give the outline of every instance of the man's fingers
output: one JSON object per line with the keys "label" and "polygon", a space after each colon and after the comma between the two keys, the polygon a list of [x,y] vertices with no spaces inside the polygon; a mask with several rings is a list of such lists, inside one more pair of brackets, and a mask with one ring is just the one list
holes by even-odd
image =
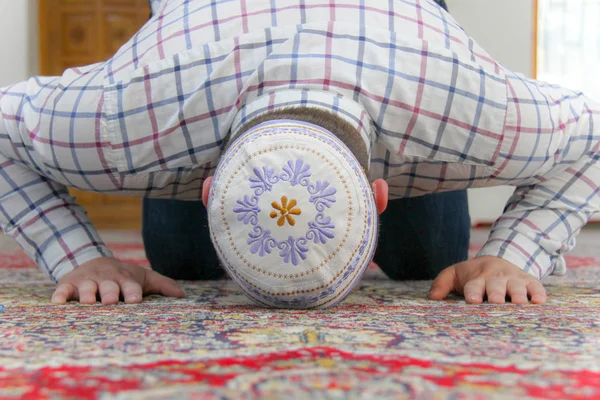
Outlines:
{"label": "man's fingers", "polygon": [[136,303],[141,303],[143,295],[142,288],[140,284],[134,280],[128,278],[124,278],[119,281],[119,283],[121,290],[125,303],[131,304]]}
{"label": "man's fingers", "polygon": [[179,297],[177,298],[185,297],[185,293],[174,280],[166,277],[154,271],[146,271],[146,278],[143,289],[145,294],[160,294],[164,296],[171,297]]}
{"label": "man's fingers", "polygon": [[541,282],[537,280],[532,280],[527,286],[527,291],[531,299],[531,302],[535,304],[544,304],[547,299],[546,291]]}
{"label": "man's fingers", "polygon": [[467,303],[474,304],[479,304],[483,302],[483,298],[486,288],[486,283],[484,278],[479,278],[468,281],[464,286],[463,291],[464,297]]}
{"label": "man's fingers", "polygon": [[501,304],[505,303],[507,286],[507,282],[506,278],[488,278],[486,281],[486,291],[488,303],[497,304]]}
{"label": "man's fingers", "polygon": [[77,286],[79,297],[79,302],[82,304],[95,304],[97,301],[98,286],[96,282],[92,280],[82,280]]}
{"label": "man's fingers", "polygon": [[507,292],[511,299],[511,302],[515,304],[524,304],[528,303],[527,290],[526,283],[524,280],[516,278],[518,279],[510,279],[507,284]]}
{"label": "man's fingers", "polygon": [[120,289],[118,284],[115,281],[105,280],[100,282],[98,286],[102,304],[107,305],[118,304],[119,300]]}
{"label": "man's fingers", "polygon": [[442,300],[446,298],[451,292],[455,290],[454,284],[456,275],[455,274],[455,267],[448,267],[441,272],[436,278],[432,284],[428,297],[429,299],[434,300]]}
{"label": "man's fingers", "polygon": [[58,285],[53,294],[51,298],[51,302],[55,304],[64,304],[70,299],[77,299],[77,290],[75,286],[70,283],[64,283]]}

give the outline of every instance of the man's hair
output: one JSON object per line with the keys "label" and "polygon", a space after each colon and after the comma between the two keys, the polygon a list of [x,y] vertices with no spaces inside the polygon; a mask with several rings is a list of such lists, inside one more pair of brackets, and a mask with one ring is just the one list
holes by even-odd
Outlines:
{"label": "man's hair", "polygon": [[238,132],[241,134],[262,123],[273,120],[295,120],[310,123],[321,127],[332,133],[342,141],[352,152],[357,159],[364,170],[367,170],[369,162],[369,156],[366,145],[359,132],[349,123],[342,118],[337,116],[330,112],[318,108],[304,107],[288,107],[265,113],[257,117],[252,119],[241,127]]}

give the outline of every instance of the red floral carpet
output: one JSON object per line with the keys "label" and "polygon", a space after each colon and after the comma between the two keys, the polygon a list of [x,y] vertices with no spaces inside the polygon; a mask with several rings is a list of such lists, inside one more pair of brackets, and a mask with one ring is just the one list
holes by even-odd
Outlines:
{"label": "red floral carpet", "polygon": [[[54,399],[59,398],[188,399],[338,399],[342,398],[389,399],[415,398],[430,399],[528,399],[600,398],[600,230],[592,229],[581,236],[578,250],[568,259],[571,269],[566,277],[548,279],[549,303],[543,306],[488,305],[470,306],[457,298],[439,303],[425,300],[429,282],[396,283],[386,280],[377,269],[370,271],[361,285],[342,305],[326,311],[294,311],[266,310],[252,306],[230,281],[184,283],[188,298],[176,300],[158,297],[147,298],[143,304],[110,307],[48,304],[54,286],[7,239],[0,239],[0,303],[6,307],[0,314],[0,398]],[[138,235],[106,232],[105,237],[119,256],[134,262],[145,263]],[[474,243],[483,243],[485,231],[474,230]]]}

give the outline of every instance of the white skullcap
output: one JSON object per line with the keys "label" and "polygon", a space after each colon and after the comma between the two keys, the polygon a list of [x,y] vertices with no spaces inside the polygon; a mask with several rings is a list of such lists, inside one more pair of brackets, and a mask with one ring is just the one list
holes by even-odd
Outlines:
{"label": "white skullcap", "polygon": [[372,259],[377,242],[377,211],[370,184],[361,166],[349,149],[333,134],[319,126],[297,121],[278,120],[263,123],[240,135],[223,155],[217,167],[209,195],[208,214],[212,240],[222,264],[232,278],[248,296],[260,305],[284,308],[327,308],[343,300],[360,278]]}

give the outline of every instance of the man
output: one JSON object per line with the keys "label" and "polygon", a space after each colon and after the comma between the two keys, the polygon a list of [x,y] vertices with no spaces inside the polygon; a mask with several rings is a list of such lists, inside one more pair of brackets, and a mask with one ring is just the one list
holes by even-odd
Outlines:
{"label": "man", "polygon": [[[390,278],[398,280],[415,280],[434,279],[443,268],[467,259],[470,234],[470,221],[466,189],[422,196],[393,199],[389,203],[384,217],[380,222],[378,246],[374,260]],[[185,201],[169,199],[145,198],[143,204],[143,236],[147,256],[155,271],[174,279],[195,280],[221,279],[225,273],[210,242],[206,208],[200,201]],[[163,2],[159,0],[149,2],[154,13],[158,13]],[[443,0],[435,1],[447,11],[447,6]],[[192,224],[188,222],[200,218],[200,222]],[[382,160],[373,160],[376,164]]]}
{"label": "man", "polygon": [[187,199],[199,199],[201,183],[209,176],[230,137],[253,118],[288,107],[324,110],[347,122],[368,146],[370,180],[386,179],[391,199],[476,187],[511,183],[518,188],[478,258],[446,268],[433,283],[430,299],[442,299],[452,290],[463,294],[469,303],[480,303],[486,294],[489,302],[502,303],[508,295],[513,303],[543,303],[546,297],[539,278],[565,272],[563,253],[573,247],[575,235],[598,208],[598,122],[600,106],[582,95],[518,76],[499,65],[464,32],[440,7],[429,1],[382,2],[380,7],[353,0],[334,2],[286,0],[266,6],[243,2],[166,1],[152,20],[108,62],[66,72],[62,78],[37,78],[0,91],[0,148],[3,176],[0,200],[6,232],[16,237],[37,262],[60,282],[52,300],[60,304],[70,298],[93,303],[98,292],[104,303],[116,303],[121,292],[126,302],[139,302],[143,293],[183,294],[173,281],[114,260],[74,202],[67,196],[63,185],[104,192]]}

